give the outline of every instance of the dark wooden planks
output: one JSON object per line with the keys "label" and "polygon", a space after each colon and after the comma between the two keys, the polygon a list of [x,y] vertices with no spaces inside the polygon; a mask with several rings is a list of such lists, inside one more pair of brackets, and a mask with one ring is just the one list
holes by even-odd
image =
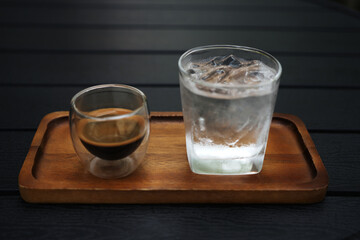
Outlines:
{"label": "dark wooden planks", "polygon": [[6,28],[4,27],[0,29],[0,50],[14,51],[25,50],[38,50],[49,51],[53,50],[64,51],[149,51],[182,51],[196,46],[223,43],[240,45],[255,46],[266,51],[274,52],[317,53],[337,53],[360,54],[360,32],[343,32],[339,35],[332,32],[304,31],[292,31],[242,30],[237,31],[233,30],[214,31],[208,30],[156,30],[144,29],[140,30],[120,29],[115,30],[111,29],[65,29],[61,28],[57,29],[51,28],[46,29],[30,28]]}
{"label": "dark wooden planks", "polygon": [[[359,98],[360,90],[310,89],[294,89],[282,88],[279,92],[275,111],[297,115],[303,120],[309,129],[327,130],[331,129],[336,130],[360,130],[360,112],[356,110],[360,108],[360,103]],[[22,129],[35,128],[43,116],[50,112],[69,109],[70,100],[73,95],[85,87],[64,87],[60,86],[48,87],[25,87],[15,86],[13,87],[2,87],[3,92],[0,96],[1,107],[2,111],[6,117],[0,118],[0,129]],[[181,111],[180,95],[178,87],[139,87],[147,95],[151,111]]]}
{"label": "dark wooden planks", "polygon": [[357,193],[358,197],[360,194],[360,179],[359,172],[360,165],[358,161],[360,153],[360,133],[339,134],[321,133],[311,133],[311,136],[328,172],[329,178],[329,185],[328,190],[329,194],[332,194],[348,192]]}
{"label": "dark wooden planks", "polygon": [[50,85],[55,84],[68,84],[72,85],[108,83],[122,82],[128,84],[149,84],[153,85],[166,84],[178,85],[178,72],[177,61],[181,54],[173,54],[169,55],[163,54],[118,54],[57,54],[0,54],[0,64],[4,67],[0,68],[1,84],[46,84]]}
{"label": "dark wooden planks", "polygon": [[[67,15],[75,24],[64,22],[56,16],[45,23],[18,22],[25,27],[35,23],[36,27],[23,33],[16,20],[6,17],[2,23],[3,28],[8,27],[13,29],[1,31],[1,63],[10,62],[1,67],[0,80],[2,94],[0,98],[4,116],[11,116],[0,123],[0,128],[13,128],[17,131],[0,131],[1,147],[0,164],[6,164],[0,172],[3,176],[1,180],[0,200],[3,212],[0,221],[0,239],[47,238],[54,236],[61,238],[122,238],[167,239],[171,238],[206,239],[218,238],[279,239],[342,239],[348,236],[359,236],[359,197],[331,197],[336,194],[345,196],[355,190],[358,196],[357,163],[359,137],[356,133],[342,134],[318,133],[327,129],[331,132],[342,131],[346,132],[359,131],[359,90],[304,89],[300,86],[359,88],[358,69],[351,64],[359,60],[358,36],[354,36],[354,25],[343,26],[344,18],[337,17],[314,20],[314,27],[303,27],[311,23],[310,18],[296,20],[281,22],[281,17],[255,21],[249,24],[262,23],[250,27],[265,33],[255,34],[242,22],[233,24],[230,17],[224,16],[224,21],[228,26],[227,31],[221,30],[222,26],[214,21],[210,22],[212,31],[198,31],[206,20],[195,18],[198,22],[192,23],[186,19],[177,20],[180,9],[195,12],[192,8],[202,7],[215,12],[220,9],[232,12],[234,8],[244,13],[258,9],[265,14],[269,11],[278,11],[280,15],[304,11],[304,16],[321,8],[308,1],[269,0],[219,1],[195,0],[191,1],[171,0],[109,0],[19,1],[0,2],[15,8],[22,6],[31,7],[38,6],[48,10],[52,8],[86,8],[96,16],[100,9],[109,9],[114,20],[101,18],[88,24],[84,18],[77,20]],[[4,196],[13,193],[18,171],[32,137],[33,131],[19,131],[25,128],[35,128],[42,115],[50,111],[67,109],[68,98],[83,86],[107,82],[139,81],[144,85],[156,83],[167,85],[165,78],[177,82],[175,55],[191,47],[220,41],[263,48],[277,56],[278,52],[291,57],[293,53],[303,56],[304,68],[300,68],[297,61],[279,57],[284,66],[283,84],[297,88],[280,90],[277,110],[291,112],[301,117],[308,126],[321,129],[311,134],[329,172],[330,182],[329,188],[330,194],[323,203],[303,206],[293,205],[282,206],[192,205],[173,206],[163,205],[146,206],[130,205],[101,206],[85,205],[33,205],[23,203],[18,196]],[[138,53],[143,50],[142,54],[157,54],[163,51],[170,51],[172,60],[164,65],[169,71],[162,72],[160,66],[153,71],[160,77],[137,72],[135,68],[121,70],[116,63],[124,63],[112,53]],[[163,88],[152,91],[145,87],[152,100],[153,110],[179,109],[178,88]],[[142,19],[125,19],[127,26],[117,26],[124,20],[113,12],[116,7],[120,12],[123,8],[136,11]],[[161,14],[148,20],[149,24],[139,25],[148,15],[141,15],[141,9],[151,9]],[[155,26],[157,37],[151,37],[152,33],[141,33],[142,28],[150,28],[162,19],[168,20]],[[78,27],[95,28],[109,27],[103,31],[82,31],[76,36]],[[194,27],[192,31],[166,32],[170,28],[180,29],[190,25]],[[48,85],[56,84],[54,87],[25,87],[33,84]],[[171,10],[172,16],[165,16],[158,9]],[[149,70],[153,65],[146,59],[141,58]],[[163,64],[169,59],[160,57],[155,63]],[[49,28],[56,27],[53,31],[37,28],[45,25]],[[112,34],[111,28],[119,28],[121,33]],[[72,84],[79,87],[58,87],[63,84]],[[272,24],[274,32],[263,28]],[[241,30],[237,35],[229,29]],[[226,35],[219,37],[214,35],[220,32]],[[35,57],[27,55],[21,53],[34,53]],[[148,43],[137,45],[140,40]],[[64,58],[61,51],[70,56]],[[7,83],[18,87],[6,87]],[[331,24],[327,28],[325,19]],[[6,160],[16,160],[9,164]],[[75,28],[68,32],[67,27]],[[86,52],[82,57],[79,52]],[[30,20],[24,16],[23,21]],[[294,35],[292,31],[300,31]]]}
{"label": "dark wooden planks", "polygon": [[[178,70],[177,61],[181,54],[69,54],[46,54],[0,53],[0,77],[0,85],[14,85],[18,84],[35,85],[93,85],[101,83],[105,83],[120,82],[132,85],[178,85]],[[325,87],[360,87],[360,82],[357,77],[360,75],[360,68],[358,68],[359,56],[347,57],[349,56],[316,56],[275,54],[275,57],[279,59],[283,67],[283,73],[281,81],[281,86],[302,86]]]}
{"label": "dark wooden planks", "polygon": [[2,191],[12,192],[17,191],[18,187],[18,176],[22,165],[24,161],[30,147],[35,131],[34,130],[30,131],[0,131],[0,196]]}
{"label": "dark wooden planks", "polygon": [[86,1],[78,0],[56,0],[51,2],[44,0],[38,0],[30,2],[25,0],[17,0],[13,1],[5,0],[1,4],[7,6],[21,5],[21,4],[29,6],[33,5],[48,6],[58,6],[56,7],[68,6],[88,8],[91,7],[117,7],[125,5],[129,6],[133,6],[140,7],[138,6],[152,7],[169,6],[174,5],[174,7],[189,6],[197,6],[201,5],[203,8],[214,7],[221,7],[228,6],[233,7],[237,6],[244,7],[255,7],[259,8],[279,7],[286,8],[293,7],[300,8],[304,10],[315,8],[315,4],[304,1],[298,0],[272,0],[271,3],[267,0],[244,0],[240,1],[236,0],[224,0],[220,2],[216,0],[147,0],[90,0]]}
{"label": "dark wooden planks", "polygon": [[5,196],[0,198],[0,203],[2,207],[2,217],[0,221],[0,236],[4,239],[36,237],[40,239],[55,235],[57,239],[111,239],[115,238],[128,239],[236,239],[244,238],[249,239],[341,239],[359,233],[360,197],[345,198],[341,197],[327,197],[323,203],[310,205],[175,205],[44,205],[25,204],[18,196]]}
{"label": "dark wooden planks", "polygon": [[331,130],[352,130],[356,131],[360,130],[360,112],[355,110],[360,108],[360,104],[359,97],[360,91],[356,90],[314,89],[308,89],[297,88],[293,89],[280,89],[275,109],[278,112],[289,113],[297,116],[301,118],[307,126],[308,129]]}
{"label": "dark wooden planks", "polygon": [[[0,95],[1,107],[4,113],[10,117],[8,118],[0,118],[5,121],[0,121],[0,129],[21,129],[36,128],[38,124],[44,115],[50,112],[70,109],[70,101],[73,95],[85,87],[29,87],[13,86],[15,87],[2,87],[3,94]],[[180,95],[179,88],[159,87],[141,87],[140,89],[147,95],[150,108],[151,111],[181,111]]]}
{"label": "dark wooden planks", "polygon": [[72,28],[108,27],[141,26],[155,27],[159,25],[186,29],[195,27],[200,28],[220,27],[225,29],[234,28],[269,28],[274,29],[290,27],[303,29],[304,28],[320,28],[319,31],[341,28],[349,29],[350,28],[360,29],[360,20],[354,17],[335,12],[325,11],[320,10],[314,11],[300,11],[296,8],[285,11],[281,8],[271,11],[255,8],[250,9],[246,8],[230,8],[226,10],[216,8],[209,10],[198,8],[179,9],[175,8],[166,9],[136,9],[124,7],[120,8],[107,8],[103,9],[93,8],[64,8],[22,7],[14,6],[12,7],[0,7],[0,24],[12,26],[12,25],[39,26],[64,26]]}
{"label": "dark wooden planks", "polygon": [[[356,163],[360,154],[360,134],[347,134],[311,133],[312,138],[324,164],[328,172],[329,180],[328,196],[343,194],[360,196],[360,175],[358,174],[360,170],[360,165]],[[29,149],[35,130],[21,131],[2,130],[0,133],[0,196],[2,191],[15,193],[18,189],[18,183],[17,178],[24,160]]]}

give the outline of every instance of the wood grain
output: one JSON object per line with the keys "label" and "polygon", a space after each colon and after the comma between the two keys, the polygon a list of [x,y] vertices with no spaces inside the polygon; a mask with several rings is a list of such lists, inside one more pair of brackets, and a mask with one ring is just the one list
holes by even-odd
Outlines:
{"label": "wood grain", "polygon": [[[358,13],[343,10],[324,0],[162,0],[5,0],[0,2],[1,29],[9,29],[0,32],[2,40],[0,47],[0,82],[2,93],[0,97],[2,116],[0,123],[0,198],[1,211],[0,224],[0,239],[165,239],[344,239],[358,239],[360,235],[359,228],[359,148],[359,92],[359,69],[356,64],[359,60],[358,36],[343,33],[356,31],[359,22]],[[112,82],[143,84],[143,88],[152,99],[152,110],[180,111],[178,89],[169,86],[177,83],[176,57],[189,47],[210,42],[202,40],[201,37],[229,43],[255,46],[271,52],[283,62],[284,70],[282,83],[292,88],[280,89],[277,111],[292,113],[301,117],[308,126],[317,131],[311,133],[320,154],[329,173],[330,183],[329,187],[330,193],[322,203],[310,205],[216,205],[212,204],[188,205],[42,205],[25,203],[18,195],[16,178],[31,142],[36,127],[43,115],[51,111],[68,110],[68,98],[79,89],[89,85]],[[131,65],[139,60],[143,64],[148,64],[144,73]],[[157,41],[159,36],[165,41],[158,44],[141,44],[137,41]],[[213,13],[221,14],[221,19],[202,19]],[[87,38],[72,35],[82,27]],[[111,29],[138,30],[117,32],[113,42]],[[180,31],[172,37],[166,36],[186,27],[193,28],[193,31]],[[253,17],[251,22],[239,21],[249,15]],[[265,33],[241,32],[251,28]],[[129,31],[130,43],[118,39],[127,37]],[[151,69],[155,70],[153,75],[147,77],[146,73]],[[132,63],[123,63],[130,54]],[[224,37],[211,37],[223,34],[223,28],[227,29]],[[163,71],[159,64],[172,71]],[[191,17],[181,19],[183,13]],[[81,19],[76,19],[75,13],[81,15]],[[155,59],[154,64],[148,63],[151,58]],[[231,21],[238,14],[238,21]],[[88,29],[96,30],[89,35]],[[141,29],[149,29],[146,34]],[[283,33],[278,35],[274,29]]]}
{"label": "wood grain", "polygon": [[274,11],[264,11],[264,9],[243,7],[244,8],[230,8],[225,11],[220,8],[205,12],[203,8],[188,7],[188,9],[172,7],[155,9],[145,9],[142,7],[139,9],[126,7],[118,8],[59,8],[55,6],[52,8],[36,7],[6,7],[0,8],[0,23],[12,26],[60,26],[73,28],[90,27],[108,27],[143,26],[147,26],[153,28],[161,26],[184,27],[196,27],[200,28],[209,27],[222,27],[227,29],[233,27],[253,27],[251,28],[267,27],[271,29],[275,29],[281,27],[290,27],[309,28],[313,29],[320,28],[319,30],[329,28],[343,28],[348,29],[353,27],[358,28],[360,23],[350,16],[335,12],[314,11],[300,11],[296,8],[285,11],[281,8]]}
{"label": "wood grain", "polygon": [[[1,82],[2,86],[11,85],[66,85],[70,86],[75,85],[94,85],[102,83],[120,82],[131,85],[178,85],[178,69],[177,62],[181,54],[121,54],[116,53],[102,54],[65,54],[57,53],[55,54],[43,53],[36,54],[32,53],[0,53],[0,75],[4,77]],[[307,56],[277,53],[275,56],[281,63],[284,71],[282,75],[280,87],[285,86],[302,87],[300,86],[315,87],[348,87],[346,88],[360,87],[360,81],[355,77],[360,75],[360,68],[357,67],[359,56],[319,56],[315,55]]]}
{"label": "wood grain", "polygon": [[201,175],[192,173],[187,162],[185,144],[185,132],[181,113],[153,113],[151,119],[151,134],[146,157],[144,161],[136,171],[126,178],[111,180],[99,179],[86,172],[80,164],[73,148],[70,136],[68,112],[55,112],[45,116],[40,124],[22,168],[19,175],[19,189],[23,199],[30,202],[75,203],[311,203],[321,201],[324,197],[326,192],[328,179],[326,171],[313,143],[302,122],[294,116],[282,114],[275,114],[271,127],[263,168],[260,174],[241,176],[229,176]]}
{"label": "wood grain", "polygon": [[[360,151],[360,134],[328,133],[311,133],[312,138],[324,164],[328,172],[330,184],[328,188],[328,194],[333,195],[343,194],[350,195],[357,195],[360,191],[360,177],[358,173],[360,170],[360,165],[353,163],[357,161]],[[18,182],[17,178],[32,141],[35,131],[0,131],[0,154],[4,161],[0,161],[0,192],[18,194]]]}
{"label": "wood grain", "polygon": [[[241,45],[259,48],[268,52],[293,52],[330,53],[334,54],[339,53],[345,53],[360,54],[360,47],[358,43],[360,40],[360,32],[343,32],[340,34],[334,34],[334,32],[302,31],[286,31],[258,30],[223,30],[220,34],[213,30],[182,30],[126,29],[87,29],[23,28],[0,28],[0,49],[14,50],[63,51],[84,51],[96,53],[98,51],[172,51],[177,50],[184,51],[191,48],[199,46],[215,44],[217,43]],[[342,40],[347,39],[346,45]],[[182,42],[177,40],[182,38]]]}
{"label": "wood grain", "polygon": [[[329,129],[340,130],[360,130],[360,112],[354,109],[360,109],[360,103],[359,98],[360,90],[354,89],[341,90],[333,89],[307,89],[305,88],[300,90],[296,89],[280,89],[275,109],[276,112],[287,113],[295,115],[301,118],[305,123],[308,129],[319,129],[325,130]],[[0,103],[12,103],[2,105],[2,112],[10,118],[0,118],[0,129],[14,128],[21,129],[31,128],[35,129],[43,116],[50,112],[69,109],[70,98],[85,87],[48,86],[35,87],[29,86],[2,86],[3,94],[0,95]],[[151,111],[181,111],[180,93],[178,87],[139,87],[147,96]],[[342,117],[340,121],[334,114],[338,114]],[[122,83],[121,79],[116,83]]]}
{"label": "wood grain", "polygon": [[236,0],[224,0],[220,2],[216,0],[151,0],[153,1],[145,0],[89,0],[85,2],[81,0],[56,0],[51,2],[44,0],[38,0],[35,2],[31,2],[24,0],[19,0],[11,1],[6,0],[2,1],[2,5],[13,6],[17,6],[23,4],[29,6],[38,6],[36,5],[45,6],[70,7],[81,7],[85,8],[96,7],[120,7],[124,6],[149,7],[168,7],[172,5],[176,8],[183,6],[191,7],[200,5],[207,10],[207,7],[222,7],[226,6],[235,7],[258,7],[267,8],[271,7],[282,8],[296,8],[303,11],[315,8],[319,8],[317,4],[305,2],[306,1],[296,0],[289,1],[287,0],[274,0],[270,3],[266,0],[244,0],[240,1]]}
{"label": "wood grain", "polygon": [[360,133],[335,134],[321,133],[312,133],[311,135],[326,168],[327,168],[330,180],[329,191],[342,193],[347,192],[351,192],[355,195],[360,195],[360,179],[358,179],[360,168],[360,164],[357,163],[360,155]]}
{"label": "wood grain", "polygon": [[327,197],[321,204],[303,205],[243,205],[229,204],[225,205],[205,204],[199,205],[189,204],[176,206],[167,204],[159,205],[99,205],[29,204],[24,202],[17,196],[5,197],[0,197],[0,203],[3,215],[0,219],[0,235],[4,239],[10,239],[36,236],[37,239],[45,239],[52,235],[59,239],[79,238],[84,239],[112,239],[120,237],[124,239],[198,239],[202,240],[215,239],[241,239],[245,237],[251,239],[343,239],[359,232],[360,197]]}
{"label": "wood grain", "polygon": [[0,154],[1,158],[0,165],[0,195],[2,191],[12,191],[17,190],[17,177],[27,153],[31,144],[35,131],[0,131]]}

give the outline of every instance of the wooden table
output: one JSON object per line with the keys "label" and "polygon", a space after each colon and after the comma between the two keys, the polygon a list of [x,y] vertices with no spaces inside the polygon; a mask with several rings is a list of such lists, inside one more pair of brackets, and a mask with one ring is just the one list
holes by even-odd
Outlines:
{"label": "wooden table", "polygon": [[[35,0],[0,1],[0,99],[2,114],[0,120],[0,239],[223,239],[331,239],[360,239],[360,96],[360,14],[321,0],[308,1],[294,0],[225,0],[221,1],[191,0],[132,0],[57,0],[53,1]],[[329,174],[329,188],[324,202],[308,205],[218,205],[214,204],[150,205],[115,205],[27,204],[19,197],[17,177],[38,124],[43,116],[50,112],[69,109],[70,98],[78,91],[89,86],[104,83],[119,83],[132,85],[143,90],[148,97],[151,111],[180,111],[177,59],[185,50],[197,46],[221,43],[252,46],[269,52],[279,59],[283,66],[283,75],[275,111],[297,115],[304,121],[315,143]]]}

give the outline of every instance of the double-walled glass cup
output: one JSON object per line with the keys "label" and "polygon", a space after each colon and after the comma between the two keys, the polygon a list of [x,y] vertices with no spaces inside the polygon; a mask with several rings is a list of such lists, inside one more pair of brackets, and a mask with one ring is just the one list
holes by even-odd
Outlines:
{"label": "double-walled glass cup", "polygon": [[98,177],[103,178],[118,178],[127,176],[135,170],[140,164],[144,158],[147,148],[150,129],[148,109],[145,95],[139,90],[131,86],[112,84],[100,85],[88,88],[81,91],[74,96],[71,101],[70,122],[71,135],[74,147],[81,162],[89,172]]}
{"label": "double-walled glass cup", "polygon": [[186,134],[186,145],[188,160],[192,171],[201,174],[238,175],[259,173],[262,168],[269,131],[277,94],[281,72],[281,65],[273,56],[261,50],[253,48],[228,45],[214,45],[190,49],[181,56],[178,63],[179,67],[181,98]]}

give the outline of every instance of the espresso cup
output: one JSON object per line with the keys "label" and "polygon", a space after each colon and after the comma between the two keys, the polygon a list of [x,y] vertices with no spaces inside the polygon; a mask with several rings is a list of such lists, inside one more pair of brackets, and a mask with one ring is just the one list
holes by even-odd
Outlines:
{"label": "espresso cup", "polygon": [[81,162],[90,173],[98,177],[108,179],[124,177],[134,172],[144,159],[147,148],[150,130],[148,109],[147,105],[146,96],[139,90],[131,86],[115,84],[105,84],[91,87],[83,90],[76,94],[71,100],[70,123],[70,130],[74,148]]}

